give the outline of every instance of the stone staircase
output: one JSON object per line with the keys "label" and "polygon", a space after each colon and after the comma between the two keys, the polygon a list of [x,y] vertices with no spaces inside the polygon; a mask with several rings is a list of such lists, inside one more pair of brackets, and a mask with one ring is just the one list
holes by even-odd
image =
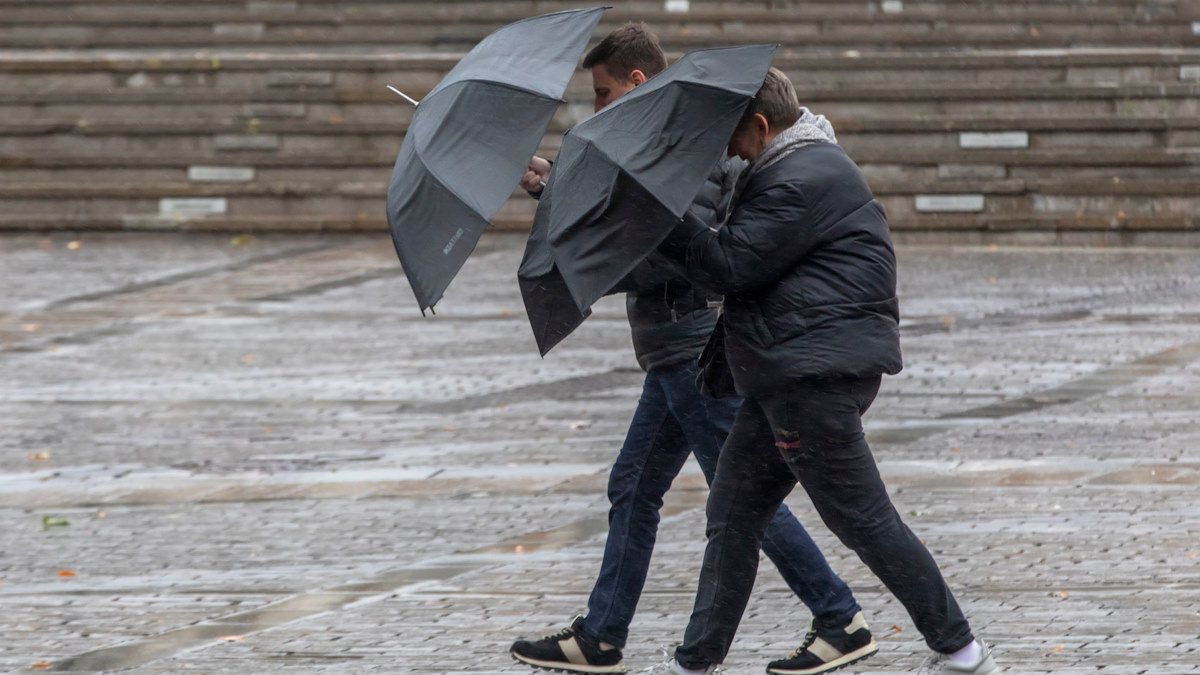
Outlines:
{"label": "stone staircase", "polygon": [[[183,0],[0,0],[0,229],[147,229],[249,231],[383,230],[386,184],[412,110],[386,84],[420,97],[430,90],[474,42],[504,23],[581,3],[513,1]],[[792,76],[804,104],[831,117],[842,144],[865,169],[890,216],[897,240],[1045,244],[1193,244],[1200,202],[1200,2],[1185,0],[838,2],[667,1],[621,3],[607,13],[598,35],[629,20],[646,20],[673,56],[698,47],[778,41],[777,64]],[[553,157],[561,133],[591,113],[589,78],[580,72],[539,152]],[[495,221],[499,228],[526,229],[534,202],[516,194]]]}

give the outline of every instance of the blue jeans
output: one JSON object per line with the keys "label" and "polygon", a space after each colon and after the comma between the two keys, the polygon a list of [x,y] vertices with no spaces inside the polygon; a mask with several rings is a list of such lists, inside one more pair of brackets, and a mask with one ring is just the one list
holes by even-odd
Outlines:
{"label": "blue jeans", "polygon": [[[623,648],[628,636],[628,628],[643,590],[655,541],[663,498],[690,453],[695,455],[709,485],[713,480],[722,447],[741,403],[739,399],[712,400],[701,395],[695,384],[697,363],[692,361],[651,369],[646,375],[642,394],[622,447],[612,469],[608,486],[610,503],[609,528],[602,564],[588,603],[584,632],[593,638]],[[785,505],[780,505],[764,534],[762,549],[780,571],[785,581],[822,625],[842,627],[861,609],[847,586],[830,568],[815,543]]]}

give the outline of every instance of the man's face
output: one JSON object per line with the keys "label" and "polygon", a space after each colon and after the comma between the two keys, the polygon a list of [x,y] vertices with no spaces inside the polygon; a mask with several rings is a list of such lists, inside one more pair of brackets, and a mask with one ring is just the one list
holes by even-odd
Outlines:
{"label": "man's face", "polygon": [[769,126],[764,118],[760,115],[754,115],[748,122],[739,126],[733,134],[727,146],[727,156],[731,157],[736,156],[748,161],[754,161],[761,153],[766,143],[766,138],[769,131]]}
{"label": "man's face", "polygon": [[737,156],[748,161],[752,161],[757,158],[757,141],[754,135],[754,130],[752,125],[744,125],[736,130],[732,136],[727,147],[727,156],[732,157]]}
{"label": "man's face", "polygon": [[625,78],[624,82],[620,81],[611,74],[605,64],[601,63],[591,67],[594,95],[594,112],[598,112],[605,107],[634,88],[636,84],[633,77]]}

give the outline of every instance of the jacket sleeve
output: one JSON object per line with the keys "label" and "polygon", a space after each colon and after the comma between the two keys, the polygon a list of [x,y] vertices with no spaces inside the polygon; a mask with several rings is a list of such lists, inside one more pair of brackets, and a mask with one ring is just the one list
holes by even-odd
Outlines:
{"label": "jacket sleeve", "polygon": [[674,228],[658,249],[664,256],[684,266],[687,274],[693,281],[724,295],[733,295],[752,291],[775,282],[807,254],[818,241],[819,233],[807,225],[807,209],[799,187],[790,183],[777,183],[755,193],[738,204],[725,227],[714,231],[689,214],[685,215],[684,222]]}

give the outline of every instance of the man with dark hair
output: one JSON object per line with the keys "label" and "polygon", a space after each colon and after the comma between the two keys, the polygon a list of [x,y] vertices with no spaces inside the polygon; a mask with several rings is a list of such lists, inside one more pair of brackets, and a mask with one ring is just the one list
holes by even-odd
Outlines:
{"label": "man with dark hair", "polygon": [[[588,611],[562,631],[539,640],[515,642],[510,651],[517,660],[538,667],[571,672],[616,673],[625,671],[621,653],[647,575],[664,496],[690,453],[694,454],[707,480],[712,483],[719,453],[741,400],[733,398],[715,400],[703,396],[696,385],[697,358],[709,338],[719,311],[709,305],[718,296],[688,282],[674,265],[659,257],[638,268],[613,291],[625,291],[636,357],[646,373],[642,395],[609,478],[609,530],[601,567],[588,602]],[[779,504],[766,530],[763,547],[789,586],[812,611],[814,628],[828,638],[810,650],[808,644],[797,651],[798,674],[825,672],[872,655],[878,649],[850,589],[833,572],[809,536],[785,505]],[[629,25],[612,33],[587,54],[583,64],[592,70],[596,112],[667,67],[666,59],[654,36],[641,25]],[[735,172],[728,161],[720,163],[690,209],[697,221],[717,226],[723,219]],[[534,192],[548,175],[549,163],[536,157],[522,186]],[[829,128],[823,117],[811,120]]]}
{"label": "man with dark hair", "polygon": [[[740,177],[728,223],[717,231],[690,215],[668,235],[658,252],[682,265],[690,279],[724,294],[724,330],[727,361],[738,392],[745,397],[719,459],[707,504],[707,544],[693,612],[682,643],[659,671],[683,675],[711,672],[725,659],[751,592],[766,524],[798,482],[805,489],[827,527],[856,554],[902,603],[934,653],[920,673],[995,675],[1000,672],[986,646],[978,642],[928,550],[900,519],[887,493],[863,433],[861,418],[876,397],[883,375],[901,370],[895,259],[886,218],[859,168],[833,140],[807,119],[785,74],[773,68],[731,137],[728,152],[751,162]],[[766,671],[779,675],[807,672],[788,659],[771,663]]]}

